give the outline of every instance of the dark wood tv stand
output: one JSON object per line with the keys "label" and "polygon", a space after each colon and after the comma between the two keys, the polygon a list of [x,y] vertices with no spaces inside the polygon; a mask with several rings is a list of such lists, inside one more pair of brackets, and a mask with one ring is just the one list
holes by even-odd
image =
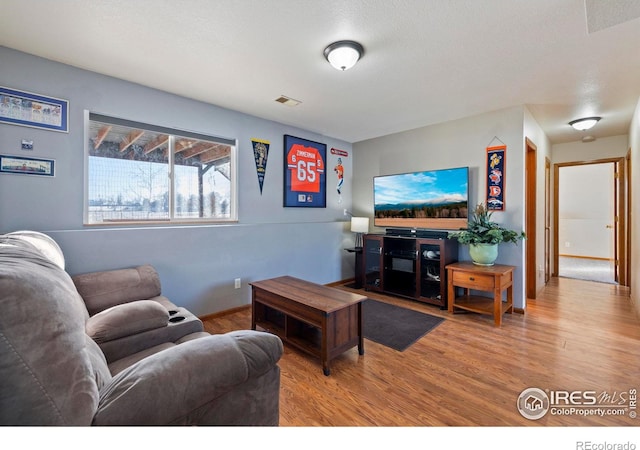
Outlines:
{"label": "dark wood tv stand", "polygon": [[363,241],[363,273],[364,286],[366,290],[382,292],[439,306],[442,310],[448,308],[447,272],[445,266],[457,261],[458,253],[458,245],[457,241],[444,238],[431,238],[393,235],[385,234],[366,234]]}

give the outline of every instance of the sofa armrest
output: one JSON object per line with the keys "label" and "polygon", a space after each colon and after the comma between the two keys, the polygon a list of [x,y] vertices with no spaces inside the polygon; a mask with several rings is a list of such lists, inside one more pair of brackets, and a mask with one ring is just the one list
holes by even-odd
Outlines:
{"label": "sofa armrest", "polygon": [[152,265],[143,265],[138,267],[97,272],[83,274],[72,277],[76,288],[85,302],[88,311],[91,316],[99,312],[116,305],[133,301],[153,298],[161,294],[161,284],[158,274]]}
{"label": "sofa armrest", "polygon": [[90,317],[85,324],[86,333],[95,341],[100,344],[120,338],[137,334],[145,331],[168,326],[170,313],[158,302],[151,300],[140,300],[129,303],[117,305],[102,311]]}
{"label": "sofa armrest", "polygon": [[169,425],[173,424],[208,425],[277,425],[280,372],[277,363],[283,352],[282,342],[277,336],[259,331],[245,330],[199,338],[149,356],[119,373],[101,390],[98,410],[93,420],[93,425]]}

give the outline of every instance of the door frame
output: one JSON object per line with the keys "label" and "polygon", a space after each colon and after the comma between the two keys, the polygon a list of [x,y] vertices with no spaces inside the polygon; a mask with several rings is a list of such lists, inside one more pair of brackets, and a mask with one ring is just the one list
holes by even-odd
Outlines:
{"label": "door frame", "polygon": [[551,190],[551,162],[549,158],[545,156],[545,181],[544,179],[545,186],[544,223],[544,279],[545,285],[549,282],[551,275]]}
{"label": "door frame", "polygon": [[627,228],[627,202],[629,185],[625,181],[625,157],[609,158],[584,161],[578,161],[558,163],[554,164],[554,196],[553,209],[554,235],[553,244],[554,271],[553,276],[558,276],[559,264],[559,173],[560,167],[566,167],[597,164],[603,164],[610,163],[614,164],[615,176],[614,198],[613,201],[615,210],[614,215],[614,235],[615,239],[614,246],[614,268],[615,278],[619,285],[624,286],[628,285],[627,269],[628,253],[627,241],[626,237],[628,233]]}
{"label": "door frame", "polygon": [[526,240],[525,273],[526,299],[536,299],[537,294],[536,257],[536,244],[537,240],[536,235],[537,189],[537,147],[529,138],[525,138],[525,230],[527,238]]}
{"label": "door frame", "polygon": [[[631,188],[632,184],[631,148],[629,148],[625,158],[625,168],[624,172],[625,176],[626,206],[626,213],[625,217],[626,229],[626,243],[625,241],[626,256],[625,260],[626,270],[623,272],[625,277],[625,286],[631,287],[632,280],[631,271],[631,252],[629,251],[631,243],[631,234],[632,226],[631,228],[632,208],[633,203],[632,200],[632,192]],[[631,289],[629,289],[629,295],[631,295]]]}

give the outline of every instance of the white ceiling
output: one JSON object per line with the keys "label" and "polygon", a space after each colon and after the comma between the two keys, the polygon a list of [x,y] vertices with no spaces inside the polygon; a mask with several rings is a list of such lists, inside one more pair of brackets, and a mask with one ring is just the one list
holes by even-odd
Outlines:
{"label": "white ceiling", "polygon": [[[640,0],[134,0],[0,0],[0,45],[199,100],[351,142],[358,141],[525,103],[553,143],[576,141],[588,134],[598,137],[627,134],[640,91]],[[323,50],[329,43],[345,39],[356,40],[365,47],[365,55],[354,68],[343,73],[331,67],[323,57]],[[573,131],[566,123],[577,117],[600,115],[604,117],[589,133]],[[298,107],[289,107],[273,101],[283,95],[302,101]]]}

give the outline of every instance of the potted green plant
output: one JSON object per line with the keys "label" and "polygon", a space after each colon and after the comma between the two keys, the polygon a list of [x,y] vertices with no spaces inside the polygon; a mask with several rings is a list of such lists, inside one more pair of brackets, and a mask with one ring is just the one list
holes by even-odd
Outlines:
{"label": "potted green plant", "polygon": [[517,244],[518,241],[526,238],[525,233],[507,229],[492,221],[491,218],[492,214],[483,203],[477,205],[471,218],[470,217],[468,228],[457,231],[453,231],[448,234],[448,239],[455,239],[461,244],[470,246],[470,255],[474,264],[490,266],[494,264],[498,254],[498,244],[505,242]]}

